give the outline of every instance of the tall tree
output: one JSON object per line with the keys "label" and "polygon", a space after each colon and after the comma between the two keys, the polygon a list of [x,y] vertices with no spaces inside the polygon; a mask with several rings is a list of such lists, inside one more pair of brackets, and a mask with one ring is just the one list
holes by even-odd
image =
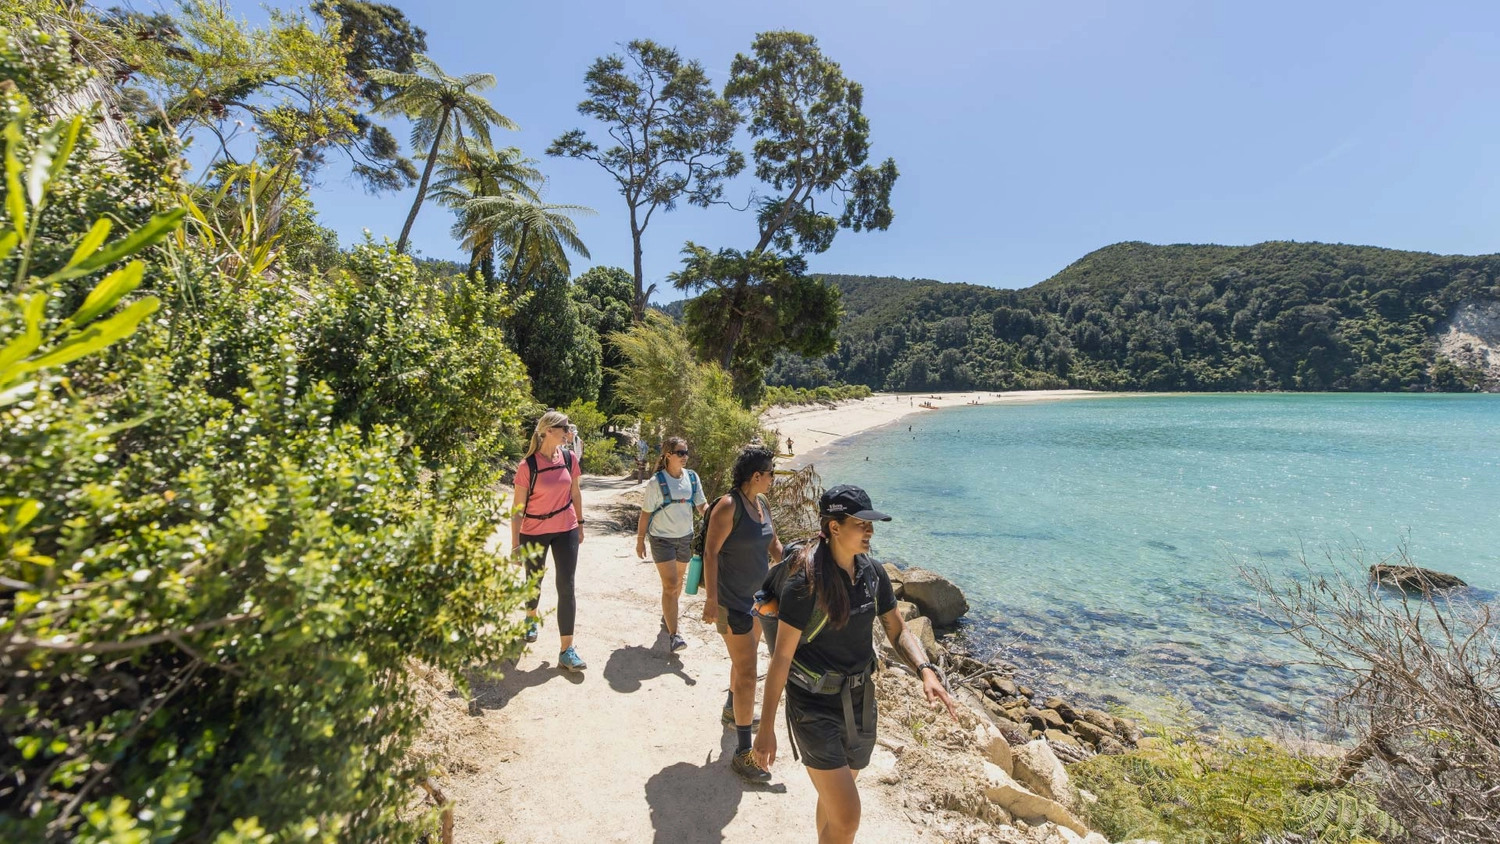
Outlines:
{"label": "tall tree", "polygon": [[[877,166],[867,165],[870,126],[862,111],[863,87],[845,77],[839,65],[824,55],[813,36],[787,31],[759,33],[752,46],[753,55],[738,54],[733,62],[725,97],[748,114],[757,176],[777,193],[761,200],[758,215],[759,236],[753,253],[772,248],[788,254],[821,253],[829,248],[838,229],[886,230],[894,219],[889,196],[899,173],[892,158]],[[818,206],[819,199],[842,202],[843,210],[837,218]]]}
{"label": "tall tree", "polygon": [[395,91],[376,106],[375,113],[391,116],[405,116],[413,122],[411,145],[415,148],[430,147],[415,198],[397,243],[397,252],[405,252],[413,225],[427,192],[429,182],[445,139],[461,148],[471,139],[484,147],[491,144],[491,126],[514,130],[517,126],[477,93],[495,86],[496,80],[492,74],[469,74],[459,77],[448,76],[435,62],[422,54],[412,58],[418,73],[405,73],[376,69],[369,72],[371,81]]}
{"label": "tall tree", "polygon": [[633,322],[633,286],[631,273],[623,268],[595,266],[575,278],[571,296],[578,305],[581,321],[592,328],[600,338],[602,346],[603,377],[599,394],[598,407],[610,417],[625,411],[617,392],[618,371],[626,362],[623,352],[614,338],[617,334],[629,330]]}
{"label": "tall tree", "polygon": [[532,380],[532,392],[537,400],[548,406],[561,408],[576,400],[597,401],[602,377],[600,340],[593,328],[581,321],[579,304],[572,297],[568,275],[555,266],[543,266],[534,271],[531,295],[522,300],[509,324],[516,352],[525,364]]}
{"label": "tall tree", "polygon": [[685,306],[686,333],[702,357],[716,361],[733,376],[736,394],[747,406],[760,395],[763,374],[777,352],[783,350],[804,356],[824,355],[833,352],[839,315],[839,290],[805,274],[806,262],[799,256],[781,256],[768,252],[741,252],[727,249],[714,252],[690,242],[685,249],[684,269],[670,278],[678,289],[702,291]]}
{"label": "tall tree", "polygon": [[644,286],[642,238],[656,210],[672,211],[681,199],[704,208],[722,200],[724,182],[744,169],[744,156],[733,148],[733,137],[742,119],[738,111],[714,90],[706,73],[697,61],[684,62],[676,50],[648,40],[635,40],[626,45],[625,55],[612,54],[596,60],[585,76],[588,98],[578,105],[579,113],[604,123],[614,144],[603,150],[579,128],[563,134],[546,150],[549,155],[594,161],[615,180],[628,206],[633,249],[634,315],[639,321],[653,288]]}
{"label": "tall tree", "polygon": [[526,201],[541,202],[536,188],[545,181],[534,160],[524,156],[518,148],[512,147],[499,150],[451,146],[440,158],[438,180],[432,185],[431,194],[435,201],[453,209],[459,215],[452,232],[471,257],[469,269],[471,277],[478,273],[492,290],[498,282],[495,266],[496,249],[503,230],[496,215],[482,215],[470,207],[471,201],[481,198],[517,197]]}
{"label": "tall tree", "polygon": [[566,276],[570,273],[569,252],[588,259],[591,255],[580,238],[570,214],[594,214],[594,210],[585,206],[549,204],[533,198],[513,194],[474,198],[465,205],[464,214],[472,227],[493,232],[499,255],[509,266],[503,282],[513,290],[520,290],[524,280],[550,267]]}

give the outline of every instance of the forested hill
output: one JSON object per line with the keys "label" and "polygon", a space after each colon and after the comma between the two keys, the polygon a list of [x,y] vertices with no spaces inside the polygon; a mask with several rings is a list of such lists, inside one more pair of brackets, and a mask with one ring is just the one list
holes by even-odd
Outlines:
{"label": "forested hill", "polygon": [[768,383],[811,386],[836,380],[898,390],[1010,389],[1066,387],[1133,390],[1473,390],[1482,375],[1436,356],[1433,333],[1467,300],[1500,300],[1500,256],[1445,256],[1361,246],[1274,242],[1245,247],[1202,245],[1157,246],[1134,242],[1112,245],[1089,254],[1046,281],[1021,291],[885,277],[823,276],[843,291],[844,312],[837,353],[814,361],[782,357],[768,374]]}

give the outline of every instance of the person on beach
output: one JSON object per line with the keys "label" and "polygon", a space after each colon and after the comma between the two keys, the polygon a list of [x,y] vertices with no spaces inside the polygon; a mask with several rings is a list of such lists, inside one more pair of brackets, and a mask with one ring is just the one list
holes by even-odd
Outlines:
{"label": "person on beach", "polygon": [[679,594],[693,552],[694,514],[705,511],[707,502],[697,474],[686,467],[690,453],[685,439],[673,436],[665,439],[652,483],[647,485],[638,523],[636,552],[639,558],[646,559],[649,538],[651,557],[658,570],[662,587],[662,618],[668,634],[670,651],[675,654],[688,646],[679,633]]}
{"label": "person on beach", "polygon": [[756,765],[751,750],[751,737],[758,720],[754,718],[755,689],[757,676],[756,649],[761,633],[758,621],[751,613],[755,595],[765,579],[771,555],[779,559],[783,552],[772,523],[769,504],[765,496],[774,483],[774,453],[763,446],[749,446],[741,451],[733,467],[731,491],[716,501],[708,516],[703,557],[703,582],[707,596],[702,620],[715,623],[726,644],[731,660],[730,694],[721,720],[735,726],[738,743],[730,768],[747,781],[762,783],[770,780],[769,769]]}
{"label": "person on beach", "polygon": [[[555,566],[558,598],[557,620],[560,637],[559,668],[575,672],[584,671],[586,664],[573,647],[576,606],[574,583],[584,523],[580,488],[581,468],[572,451],[563,447],[572,437],[573,429],[566,415],[557,411],[549,411],[538,420],[524,459],[515,472],[514,494],[521,516],[511,520],[512,549],[518,549],[526,545],[540,546],[542,552],[526,563],[528,575],[541,577],[545,574],[546,555],[550,552]],[[528,643],[537,641],[539,620],[537,610],[540,599],[539,593],[528,601],[528,621],[525,638]]]}
{"label": "person on beach", "polygon": [[781,628],[765,681],[762,726],[752,748],[756,766],[768,770],[778,754],[775,722],[779,701],[785,690],[788,728],[795,757],[799,753],[818,795],[815,820],[820,844],[847,844],[854,841],[862,811],[855,781],[859,771],[868,765],[876,740],[877,717],[873,673],[876,666],[872,634],[877,616],[897,652],[922,679],[925,697],[933,708],[943,704],[956,720],[958,713],[935,665],[930,662],[917,636],[907,629],[885,570],[868,555],[875,521],[889,521],[891,517],[874,509],[868,495],[858,487],[842,485],[826,490],[819,501],[820,535],[787,561],[775,611]]}

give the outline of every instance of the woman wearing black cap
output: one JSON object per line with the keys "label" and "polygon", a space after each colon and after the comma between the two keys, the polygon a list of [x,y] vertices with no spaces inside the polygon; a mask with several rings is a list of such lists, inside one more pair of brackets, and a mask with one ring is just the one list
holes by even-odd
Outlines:
{"label": "woman wearing black cap", "polygon": [[787,720],[795,754],[799,753],[818,794],[816,817],[819,844],[853,843],[860,821],[860,802],[855,783],[856,774],[868,764],[875,743],[877,718],[872,674],[876,663],[871,631],[877,615],[889,640],[922,678],[925,696],[931,705],[944,704],[956,719],[954,704],[916,635],[907,630],[886,571],[869,556],[874,521],[889,521],[891,517],[873,509],[869,496],[859,487],[840,485],[826,491],[819,501],[821,535],[789,563],[794,566],[780,592],[778,640],[765,681],[762,727],[754,743],[755,762],[768,771],[776,756],[775,714],[784,689],[787,697]]}

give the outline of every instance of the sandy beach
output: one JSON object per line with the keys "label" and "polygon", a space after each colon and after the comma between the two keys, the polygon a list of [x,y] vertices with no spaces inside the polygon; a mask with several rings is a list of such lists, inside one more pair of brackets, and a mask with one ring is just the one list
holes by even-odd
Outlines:
{"label": "sandy beach", "polygon": [[797,463],[836,441],[901,420],[905,417],[937,409],[975,405],[1008,404],[1106,397],[1111,393],[1072,389],[998,392],[958,392],[927,394],[905,393],[879,393],[869,398],[842,402],[832,407],[822,404],[774,408],[762,416],[766,427],[777,432],[782,443],[791,438]]}

